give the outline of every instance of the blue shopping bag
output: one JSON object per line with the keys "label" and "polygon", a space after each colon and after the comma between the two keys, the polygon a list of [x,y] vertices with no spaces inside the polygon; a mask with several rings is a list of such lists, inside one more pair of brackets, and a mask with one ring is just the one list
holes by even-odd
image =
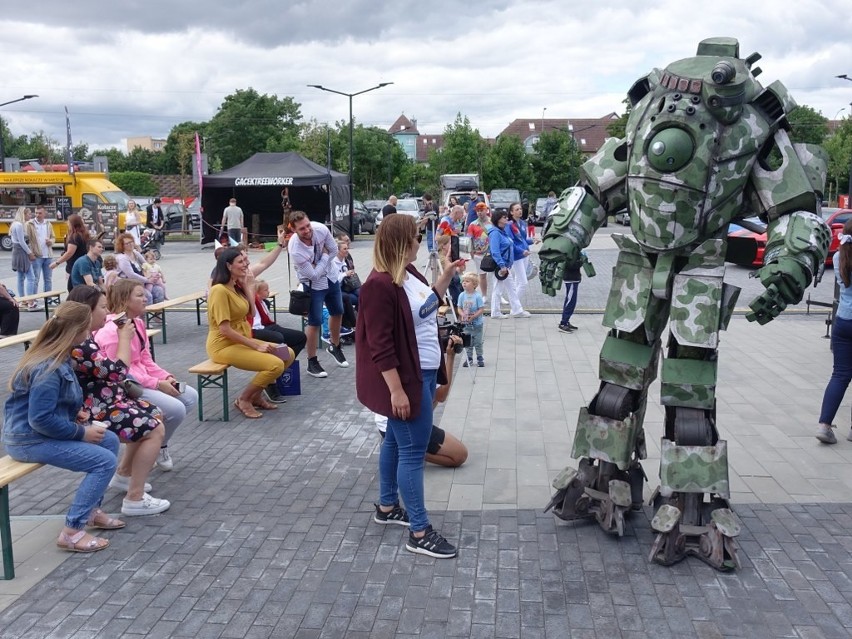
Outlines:
{"label": "blue shopping bag", "polygon": [[276,383],[279,393],[284,396],[296,396],[301,394],[299,360],[292,363],[276,381]]}

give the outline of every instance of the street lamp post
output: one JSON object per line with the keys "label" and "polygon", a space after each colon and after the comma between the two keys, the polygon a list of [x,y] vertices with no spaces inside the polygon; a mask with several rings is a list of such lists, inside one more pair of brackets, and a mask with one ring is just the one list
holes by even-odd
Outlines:
{"label": "street lamp post", "polygon": [[[5,171],[5,156],[4,137],[2,129],[2,123],[0,123],[0,170]],[[25,95],[20,98],[2,103],[0,103],[0,108],[8,105],[38,97],[38,95],[30,94],[32,95]]]}
{"label": "street lamp post", "polygon": [[[850,206],[852,206],[852,158],[850,158],[850,166],[848,184],[848,189],[847,193],[850,200]],[[835,77],[846,80],[852,82],[852,78],[851,78],[846,74],[842,74]],[[850,103],[850,114],[852,114],[852,103]]]}
{"label": "street lamp post", "polygon": [[349,190],[350,194],[349,199],[350,229],[350,238],[354,238],[354,195],[353,172],[354,140],[353,99],[353,97],[385,87],[394,82],[384,82],[370,88],[354,93],[348,93],[328,88],[321,85],[306,85],[312,88],[316,88],[320,90],[348,97],[349,101]]}

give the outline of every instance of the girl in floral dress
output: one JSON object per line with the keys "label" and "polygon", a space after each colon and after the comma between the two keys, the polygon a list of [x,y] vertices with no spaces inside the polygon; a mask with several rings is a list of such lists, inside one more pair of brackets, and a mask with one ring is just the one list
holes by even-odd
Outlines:
{"label": "girl in floral dress", "polygon": [[[132,322],[127,322],[120,330],[118,358],[114,360],[108,359],[91,336],[72,350],[72,365],[83,390],[84,407],[91,412],[92,419],[106,422],[127,447],[110,485],[127,493],[122,506],[122,513],[128,516],[160,513],[168,509],[170,504],[167,500],[155,498],[148,494],[151,488],[146,479],[155,462],[164,438],[161,410],[145,400],[129,398],[124,386],[128,371],[125,359],[130,360],[130,340],[135,337],[135,329]],[[108,312],[104,294],[94,287],[82,285],[74,288],[67,299],[84,303],[92,308],[92,331],[102,328]],[[127,352],[122,356],[123,343]]]}

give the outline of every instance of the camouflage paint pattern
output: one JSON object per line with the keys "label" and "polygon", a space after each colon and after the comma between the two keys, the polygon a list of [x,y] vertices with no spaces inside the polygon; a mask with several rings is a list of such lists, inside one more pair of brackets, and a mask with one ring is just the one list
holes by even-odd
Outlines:
{"label": "camouflage paint pattern", "polygon": [[614,479],[609,481],[608,490],[609,498],[616,506],[625,507],[625,508],[631,506],[632,499],[630,486],[626,481]]}
{"label": "camouflage paint pattern", "polygon": [[679,521],[682,512],[676,507],[670,504],[663,504],[657,511],[651,522],[652,529],[661,533],[667,533],[671,531]]}
{"label": "camouflage paint pattern", "polygon": [[617,261],[613,270],[612,283],[603,319],[603,325],[610,328],[631,332],[640,326],[644,321],[651,291],[651,282],[653,267],[649,258],[644,253],[639,245],[631,238],[622,234],[611,235],[619,249]]}
{"label": "camouflage paint pattern", "polygon": [[665,406],[678,406],[711,410],[715,407],[715,389],[717,373],[717,362],[710,360],[684,359],[670,359],[664,359],[661,375],[661,404]]}
{"label": "camouflage paint pattern", "polygon": [[739,535],[741,531],[741,526],[731,510],[727,508],[718,508],[711,512],[711,519],[721,533],[729,537],[735,537]]}
{"label": "camouflage paint pattern", "polygon": [[[775,171],[762,167],[759,163],[755,165],[751,177],[752,203],[757,213],[772,221],[789,212],[799,210],[813,212],[817,211],[818,200],[808,175],[786,131],[780,130],[775,133],[774,142],[782,157],[782,163]],[[825,181],[824,175],[821,182]]]}
{"label": "camouflage paint pattern", "polygon": [[615,420],[604,417],[589,414],[587,407],[582,407],[580,411],[577,427],[574,438],[572,453],[572,458],[588,457],[615,464],[621,470],[628,470],[631,460],[636,434],[632,416],[622,421]]}
{"label": "camouflage paint pattern", "polygon": [[719,440],[715,446],[678,446],[670,440],[661,438],[661,449],[660,476],[662,494],[666,495],[672,492],[703,493],[715,493],[727,499],[730,495],[728,470],[727,441]]}
{"label": "camouflage paint pattern", "polygon": [[599,376],[602,381],[635,390],[645,390],[655,378],[659,353],[659,344],[649,345],[618,338],[611,334],[606,339],[600,355]]}

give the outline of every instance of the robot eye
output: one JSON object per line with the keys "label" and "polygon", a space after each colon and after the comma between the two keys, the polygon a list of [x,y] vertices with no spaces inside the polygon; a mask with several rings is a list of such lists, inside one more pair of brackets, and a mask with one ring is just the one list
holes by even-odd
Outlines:
{"label": "robot eye", "polygon": [[691,135],[686,131],[677,127],[670,127],[657,132],[650,141],[648,148],[648,159],[651,166],[662,173],[668,173],[680,170],[689,163],[695,153],[695,144]]}

